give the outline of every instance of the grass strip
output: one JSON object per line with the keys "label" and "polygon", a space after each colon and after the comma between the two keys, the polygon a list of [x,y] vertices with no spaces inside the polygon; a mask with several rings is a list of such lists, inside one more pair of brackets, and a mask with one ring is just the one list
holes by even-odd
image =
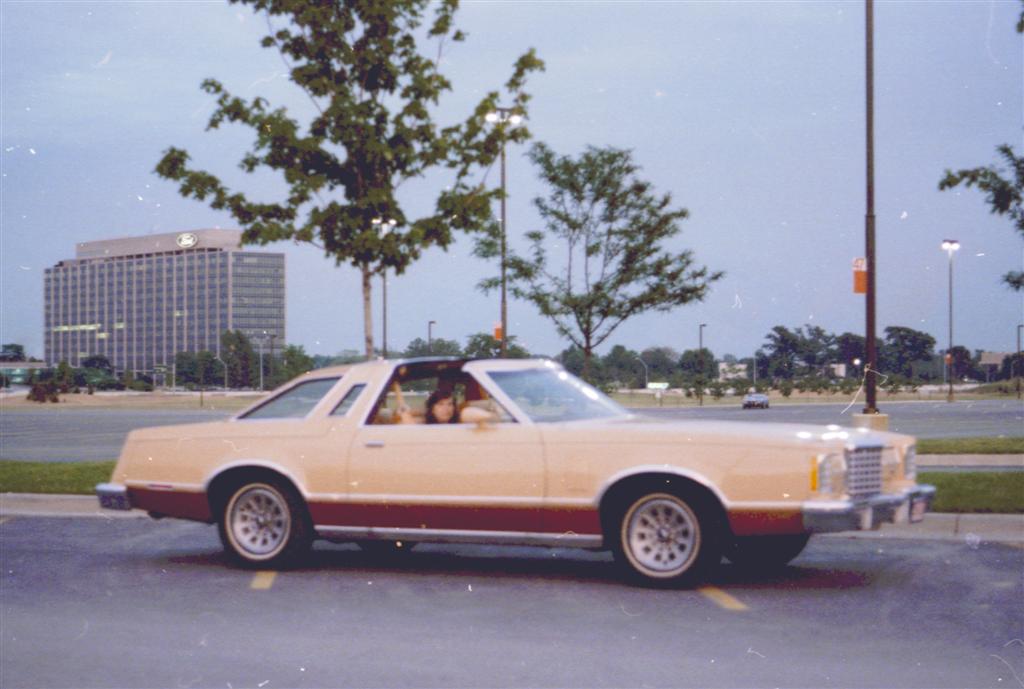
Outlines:
{"label": "grass strip", "polygon": [[983,437],[961,438],[931,439],[919,439],[917,443],[917,454],[1024,454],[1024,436],[1020,437]]}
{"label": "grass strip", "polygon": [[0,460],[0,492],[55,494],[75,494],[94,495],[96,484],[109,481],[115,465],[115,461],[87,462],[29,462]]}
{"label": "grass strip", "polygon": [[[937,490],[933,511],[949,513],[1024,513],[1024,472],[920,472],[918,482],[936,486]],[[25,462],[0,460],[0,492],[94,495],[95,484],[109,481],[115,461],[54,463],[50,462]]]}
{"label": "grass strip", "polygon": [[1024,513],[1024,472],[919,472],[918,483],[934,485],[937,489],[932,511],[943,513]]}

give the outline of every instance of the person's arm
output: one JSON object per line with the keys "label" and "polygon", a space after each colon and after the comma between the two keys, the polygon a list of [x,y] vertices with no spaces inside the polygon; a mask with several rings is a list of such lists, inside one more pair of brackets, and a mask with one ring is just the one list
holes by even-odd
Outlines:
{"label": "person's arm", "polygon": [[392,389],[395,395],[396,403],[396,411],[395,415],[396,423],[403,424],[413,424],[418,422],[412,413],[411,409],[405,404],[399,382],[395,381],[392,384]]}

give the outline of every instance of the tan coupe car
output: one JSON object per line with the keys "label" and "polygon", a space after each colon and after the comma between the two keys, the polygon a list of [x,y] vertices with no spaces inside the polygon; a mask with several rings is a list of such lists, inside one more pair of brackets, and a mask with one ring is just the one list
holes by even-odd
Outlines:
{"label": "tan coupe car", "polygon": [[[295,560],[308,550],[314,538],[357,542],[367,548],[426,542],[515,544],[611,549],[628,576],[650,584],[689,584],[705,576],[725,556],[738,565],[779,566],[799,555],[812,533],[876,528],[882,522],[921,521],[935,490],[915,483],[913,437],[851,428],[707,421],[664,422],[633,415],[550,360],[418,360],[373,362],[311,371],[275,391],[271,396],[226,421],[131,431],[110,482],[96,487],[103,507],[147,510],[155,517],[175,517],[216,523],[226,551],[244,566],[273,567]],[[458,413],[449,423],[427,423],[426,399],[434,391],[453,400]]]}

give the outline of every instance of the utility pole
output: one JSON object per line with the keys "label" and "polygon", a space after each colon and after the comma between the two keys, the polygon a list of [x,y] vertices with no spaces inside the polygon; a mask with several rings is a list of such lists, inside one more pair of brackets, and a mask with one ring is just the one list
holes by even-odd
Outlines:
{"label": "utility pole", "polygon": [[699,385],[698,395],[699,399],[699,406],[703,406],[704,380],[703,375],[704,371],[703,367],[704,363],[703,346],[703,329],[708,325],[702,322],[699,326],[699,340],[698,359],[699,373],[698,377]]}
{"label": "utility pole", "polygon": [[877,401],[877,380],[876,321],[875,305],[876,291],[874,180],[874,128],[873,95],[874,68],[873,59],[873,0],[866,0],[866,197],[865,233],[867,278],[866,303],[866,339],[865,343],[867,372],[866,379],[866,404],[863,414],[878,414]]}
{"label": "utility pole", "polygon": [[1019,324],[1017,327],[1017,356],[1013,366],[1011,368],[1011,372],[1016,372],[1016,387],[1017,399],[1022,399],[1021,378],[1024,373],[1021,369],[1022,362],[1021,355],[1021,340],[1022,330],[1024,330],[1024,324]]}

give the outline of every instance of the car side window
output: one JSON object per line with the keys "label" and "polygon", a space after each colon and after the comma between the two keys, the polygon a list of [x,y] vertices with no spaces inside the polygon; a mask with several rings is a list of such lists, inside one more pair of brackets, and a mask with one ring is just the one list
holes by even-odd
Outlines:
{"label": "car side window", "polygon": [[306,416],[323,398],[338,381],[338,377],[311,380],[301,383],[281,393],[260,406],[241,417],[246,420],[255,419],[272,419],[301,418]]}
{"label": "car side window", "polygon": [[365,384],[357,384],[352,387],[345,395],[331,413],[331,416],[345,416],[354,404],[366,386]]}

